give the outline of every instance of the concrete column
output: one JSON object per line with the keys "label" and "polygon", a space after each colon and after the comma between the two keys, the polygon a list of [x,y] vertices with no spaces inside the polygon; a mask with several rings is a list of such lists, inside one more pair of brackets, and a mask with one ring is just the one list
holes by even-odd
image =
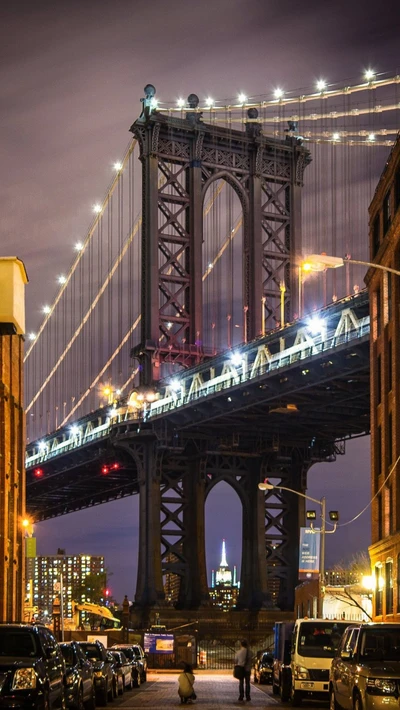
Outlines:
{"label": "concrete column", "polygon": [[161,555],[160,494],[160,482],[157,475],[156,466],[156,452],[154,442],[150,442],[144,445],[142,468],[139,478],[139,550],[137,584],[135,600],[139,606],[144,607],[162,604],[165,598],[162,576]]}
{"label": "concrete column", "polygon": [[242,562],[240,578],[240,589],[237,608],[248,609],[272,608],[272,604],[267,584],[267,571],[265,541],[265,508],[264,497],[257,487],[260,480],[260,461],[250,461],[249,466],[249,472],[244,483],[244,488],[242,542]]}
{"label": "concrete column", "polygon": [[182,581],[180,588],[179,603],[180,607],[193,609],[210,604],[207,579],[205,543],[205,478],[203,474],[204,462],[200,459],[188,461],[186,474],[183,480],[184,497],[187,503],[183,513],[183,524],[185,532],[185,537],[183,543],[183,555],[187,562],[186,576]]}

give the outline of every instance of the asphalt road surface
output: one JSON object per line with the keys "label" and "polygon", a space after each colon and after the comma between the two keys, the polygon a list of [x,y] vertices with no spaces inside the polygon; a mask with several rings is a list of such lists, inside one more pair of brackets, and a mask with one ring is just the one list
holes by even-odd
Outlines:
{"label": "asphalt road surface", "polygon": [[[203,710],[213,710],[217,708],[233,709],[243,707],[281,709],[289,710],[292,706],[289,702],[283,703],[272,694],[271,686],[251,683],[251,702],[238,702],[238,681],[234,679],[231,672],[215,671],[195,671],[195,691],[198,699],[190,705],[182,705],[177,692],[178,686],[177,680],[179,671],[167,672],[147,671],[147,682],[137,689],[127,691],[107,706],[109,710],[120,708],[146,708],[146,710],[159,710],[164,707],[193,707],[197,706]],[[328,710],[328,703],[314,702],[303,702],[303,710]]]}

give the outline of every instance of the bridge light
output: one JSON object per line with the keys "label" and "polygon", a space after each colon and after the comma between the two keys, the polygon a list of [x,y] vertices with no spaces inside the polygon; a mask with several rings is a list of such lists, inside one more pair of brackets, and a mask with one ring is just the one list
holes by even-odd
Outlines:
{"label": "bridge light", "polygon": [[61,284],[65,284],[67,280],[66,276],[62,275],[59,275],[57,278],[58,283]]}
{"label": "bridge light", "polygon": [[48,305],[44,305],[46,306],[43,306],[42,310],[44,314],[48,315],[51,311],[51,307]]}
{"label": "bridge light", "polygon": [[326,327],[326,323],[324,319],[318,317],[318,316],[314,316],[309,320],[308,325],[308,327],[313,336],[323,332],[324,331]]}
{"label": "bridge light", "polygon": [[177,101],[177,105],[179,108],[183,108],[184,107],[186,102],[185,99],[181,98],[180,97]]}
{"label": "bridge light", "polygon": [[243,359],[240,353],[236,352],[234,353],[232,353],[231,358],[230,357],[232,364],[236,367],[240,367],[238,366],[242,365]]}
{"label": "bridge light", "polygon": [[319,80],[318,80],[316,85],[318,90],[322,92],[326,87],[327,85],[325,80],[321,79]]}
{"label": "bridge light", "polygon": [[210,97],[208,97],[205,102],[206,106],[207,106],[211,108],[213,106],[214,102],[212,98]]}
{"label": "bridge light", "polygon": [[43,476],[43,469],[39,468],[36,468],[33,473],[36,478],[39,478]]}
{"label": "bridge light", "polygon": [[367,69],[365,72],[364,76],[366,81],[371,81],[374,79],[375,75],[375,74],[374,70],[371,69]]}
{"label": "bridge light", "polygon": [[95,214],[100,214],[102,211],[102,205],[98,203],[94,204],[92,209]]}
{"label": "bridge light", "polygon": [[44,441],[40,441],[38,444],[38,448],[40,453],[43,453],[48,450],[46,449],[48,448],[46,443]]}
{"label": "bridge light", "polygon": [[169,384],[170,388],[175,392],[181,391],[182,387],[178,379],[173,379]]}
{"label": "bridge light", "polygon": [[238,100],[240,104],[245,104],[247,100],[247,98],[245,94],[244,93],[240,93],[238,96]]}
{"label": "bridge light", "polygon": [[374,133],[369,133],[367,138],[368,142],[374,142],[376,137]]}
{"label": "bridge light", "polygon": [[121,162],[120,161],[116,161],[113,166],[114,170],[118,172],[122,170],[123,166]]}
{"label": "bridge light", "polygon": [[332,140],[336,141],[340,140],[340,133],[336,132],[332,134]]}
{"label": "bridge light", "polygon": [[80,428],[76,425],[72,425],[70,429],[70,432],[71,436],[75,437],[79,435],[80,431]]}
{"label": "bridge light", "polygon": [[104,474],[105,475],[109,473],[109,467],[106,465],[104,465],[101,470],[102,474]]}
{"label": "bridge light", "polygon": [[278,88],[275,89],[274,93],[274,97],[277,99],[279,99],[283,97],[284,93],[283,89],[282,89],[278,87]]}
{"label": "bridge light", "polygon": [[75,250],[79,252],[80,251],[83,249],[83,245],[82,242],[77,242],[74,247]]}
{"label": "bridge light", "polygon": [[35,333],[32,332],[28,334],[28,338],[30,341],[34,341],[36,338],[37,337]]}

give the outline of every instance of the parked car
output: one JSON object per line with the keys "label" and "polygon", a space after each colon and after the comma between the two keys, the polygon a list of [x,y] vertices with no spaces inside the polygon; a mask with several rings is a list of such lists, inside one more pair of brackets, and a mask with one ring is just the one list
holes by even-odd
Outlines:
{"label": "parked car", "polygon": [[137,668],[137,679],[134,678],[134,685],[146,682],[147,676],[147,657],[144,653],[143,648],[138,644],[115,644],[110,648],[113,650],[122,651],[131,662],[133,669]]}
{"label": "parked car", "polygon": [[89,710],[94,710],[96,705],[95,700],[94,673],[92,664],[86,657],[82,649],[76,641],[72,641],[68,643],[61,643],[60,645],[66,666],[66,702],[68,707],[75,708],[81,710],[85,707]]}
{"label": "parked car", "polygon": [[392,623],[373,623],[361,624],[348,626],[345,632],[331,665],[329,686],[330,696],[330,707],[334,710],[377,710],[398,707],[400,668],[400,624]]}
{"label": "parked car", "polygon": [[107,652],[103,644],[98,640],[93,642],[79,642],[79,644],[85,654],[87,659],[93,664],[96,702],[100,705],[106,705],[108,700],[112,701],[117,694],[117,688],[115,682],[113,667],[112,662],[108,657]]}
{"label": "parked car", "polygon": [[254,682],[259,684],[265,683],[272,684],[273,668],[273,664],[274,660],[272,654],[268,653],[263,653],[260,657],[256,662],[254,666]]}
{"label": "parked car", "polygon": [[32,624],[9,624],[1,623],[0,628],[0,708],[8,708],[48,710],[55,708],[65,708],[65,691],[66,671],[65,664],[61,649],[51,631],[43,626]]}
{"label": "parked car", "polygon": [[123,693],[127,689],[132,689],[133,685],[132,672],[132,665],[130,661],[123,652],[113,649],[109,649],[108,652],[114,659],[114,666],[116,670],[118,677],[118,683],[121,688],[120,692]]}

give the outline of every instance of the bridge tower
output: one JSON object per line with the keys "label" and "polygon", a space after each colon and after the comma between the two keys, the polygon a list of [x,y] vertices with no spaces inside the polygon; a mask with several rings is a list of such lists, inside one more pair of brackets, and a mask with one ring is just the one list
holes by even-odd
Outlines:
{"label": "bridge tower", "polygon": [[285,283],[285,322],[291,321],[294,314],[299,312],[297,271],[292,267],[301,249],[301,189],[304,170],[311,157],[300,139],[289,130],[285,140],[264,136],[256,108],[248,109],[245,131],[205,124],[198,108],[199,98],[193,93],[188,98],[189,109],[185,118],[170,117],[155,110],[154,86],[146,85],[143,112],[130,129],[139,142],[143,168],[142,191],[142,316],[141,342],[132,353],[141,361],[141,383],[147,386],[159,380],[165,358],[186,367],[197,364],[205,355],[202,348],[203,334],[202,257],[203,231],[203,204],[207,189],[215,180],[225,180],[235,191],[240,201],[243,215],[243,310],[248,341],[261,334],[263,328],[274,328],[280,319],[281,295],[280,284]]}
{"label": "bridge tower", "polygon": [[[191,93],[185,118],[169,116],[156,110],[154,86],[146,85],[142,114],[129,129],[139,142],[142,165],[142,319],[141,342],[131,353],[140,363],[141,387],[152,387],[160,378],[165,360],[190,368],[208,356],[203,347],[202,257],[204,196],[212,181],[225,180],[239,196],[243,216],[243,308],[247,338],[251,340],[281,320],[281,282],[285,282],[285,320],[290,321],[299,310],[297,270],[292,268],[301,250],[301,190],[304,170],[311,158],[291,125],[285,139],[264,136],[256,108],[248,109],[243,131],[206,124],[198,108],[199,98]],[[242,436],[238,447],[237,431],[216,435],[210,431],[184,436],[154,422],[143,435],[140,445],[127,437],[126,445],[137,464],[140,495],[140,531],[138,576],[136,603],[140,608],[164,604],[163,575],[176,575],[179,581],[178,606],[192,610],[209,604],[205,551],[205,530],[204,509],[207,495],[215,483],[225,479],[237,491],[243,507],[243,545],[239,609],[263,609],[273,607],[266,560],[279,578],[275,600],[284,610],[293,608],[297,566],[298,530],[304,511],[298,497],[286,493],[271,503],[268,511],[257,485],[265,475],[278,476],[284,485],[305,491],[307,457],[296,449],[257,451]],[[278,517],[284,521],[279,530]]]}

